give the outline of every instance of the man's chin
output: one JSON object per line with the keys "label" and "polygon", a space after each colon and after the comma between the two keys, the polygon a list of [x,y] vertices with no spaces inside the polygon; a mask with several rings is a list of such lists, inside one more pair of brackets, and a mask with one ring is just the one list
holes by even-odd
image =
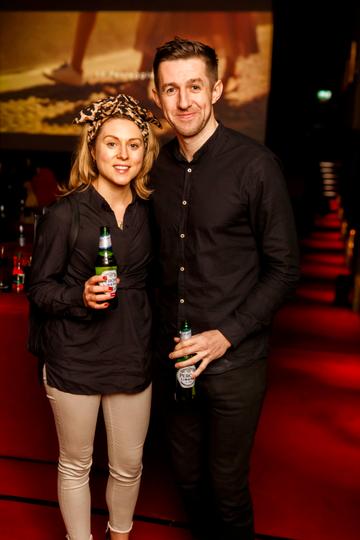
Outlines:
{"label": "man's chin", "polygon": [[201,127],[197,126],[174,126],[174,131],[175,129],[176,134],[180,135],[185,138],[190,138],[195,136],[201,131]]}

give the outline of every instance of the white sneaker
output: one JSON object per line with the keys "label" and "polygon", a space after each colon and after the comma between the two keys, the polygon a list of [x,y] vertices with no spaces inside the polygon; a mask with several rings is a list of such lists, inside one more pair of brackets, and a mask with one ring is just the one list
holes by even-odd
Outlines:
{"label": "white sneaker", "polygon": [[77,71],[67,63],[65,63],[60,66],[49,71],[43,73],[45,77],[58,83],[66,84],[72,86],[80,86],[83,84],[83,80],[82,73]]}

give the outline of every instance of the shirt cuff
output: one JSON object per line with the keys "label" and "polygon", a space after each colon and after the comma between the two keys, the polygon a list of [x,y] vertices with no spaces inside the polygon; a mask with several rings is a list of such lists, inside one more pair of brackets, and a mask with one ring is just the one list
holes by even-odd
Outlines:
{"label": "shirt cuff", "polygon": [[92,314],[90,310],[84,305],[83,296],[83,287],[72,287],[67,290],[66,298],[66,302],[69,306],[66,310],[66,316],[84,319],[90,319]]}
{"label": "shirt cuff", "polygon": [[236,321],[227,320],[229,321],[224,321],[219,325],[217,325],[217,329],[221,332],[230,343],[235,348],[245,339],[246,335],[243,329],[239,325]]}

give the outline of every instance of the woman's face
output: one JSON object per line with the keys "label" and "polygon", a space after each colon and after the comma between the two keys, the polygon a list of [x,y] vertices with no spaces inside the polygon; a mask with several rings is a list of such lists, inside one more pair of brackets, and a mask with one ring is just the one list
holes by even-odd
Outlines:
{"label": "woman's face", "polygon": [[92,153],[94,159],[99,173],[97,180],[98,185],[102,184],[108,187],[114,186],[123,187],[129,186],[130,182],[137,176],[141,169],[143,162],[145,151],[143,138],[140,130],[136,124],[130,120],[123,118],[114,118],[105,122],[100,129]]}

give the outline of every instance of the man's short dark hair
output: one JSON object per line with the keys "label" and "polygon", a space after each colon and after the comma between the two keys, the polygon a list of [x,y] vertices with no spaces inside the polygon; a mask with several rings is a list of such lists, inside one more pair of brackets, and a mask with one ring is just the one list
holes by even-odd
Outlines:
{"label": "man's short dark hair", "polygon": [[184,39],[177,36],[174,39],[157,48],[153,63],[153,68],[155,84],[157,90],[159,85],[158,74],[159,66],[161,62],[169,60],[187,59],[189,58],[200,57],[205,61],[208,77],[213,85],[218,79],[218,58],[214,49],[206,44],[196,41]]}

